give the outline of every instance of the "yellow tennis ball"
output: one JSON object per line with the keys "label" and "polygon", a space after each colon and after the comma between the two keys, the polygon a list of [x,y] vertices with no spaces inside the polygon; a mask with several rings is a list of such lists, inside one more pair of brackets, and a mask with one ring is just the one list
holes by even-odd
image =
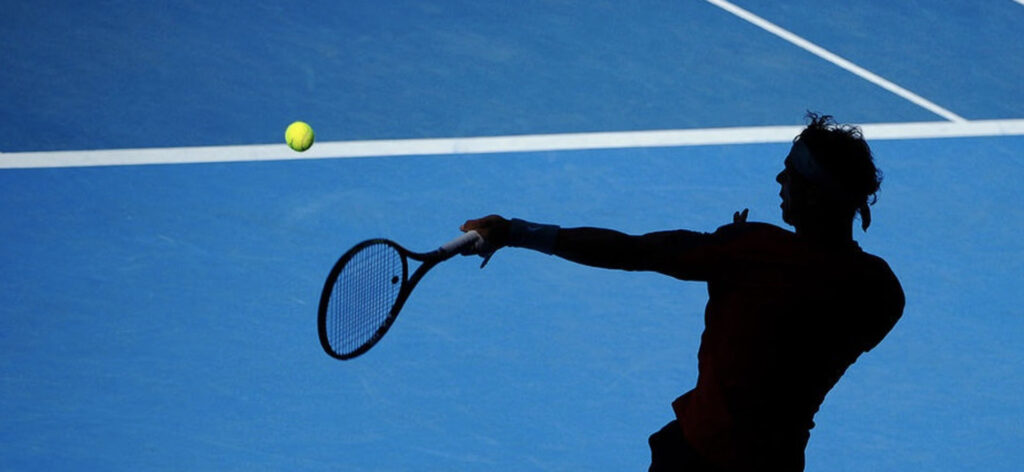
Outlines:
{"label": "yellow tennis ball", "polygon": [[314,133],[312,128],[307,123],[300,121],[296,121],[289,125],[286,130],[285,137],[286,142],[290,148],[298,152],[302,152],[308,149],[313,145],[314,139]]}

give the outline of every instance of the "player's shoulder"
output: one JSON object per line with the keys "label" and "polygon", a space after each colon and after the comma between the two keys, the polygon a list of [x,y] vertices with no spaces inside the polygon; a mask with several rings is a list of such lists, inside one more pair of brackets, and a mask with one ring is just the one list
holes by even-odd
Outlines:
{"label": "player's shoulder", "polygon": [[863,266],[873,272],[895,278],[895,274],[886,260],[881,257],[863,250],[858,247],[858,256]]}
{"label": "player's shoulder", "polygon": [[725,253],[732,254],[736,256],[773,259],[784,258],[789,258],[795,253],[799,252],[800,246],[796,240],[795,233],[771,224],[755,222],[742,222],[728,224],[720,227],[713,233],[712,238],[715,246]]}
{"label": "player's shoulder", "polygon": [[906,303],[906,297],[901,283],[893,270],[883,258],[876,255],[861,251],[859,256],[861,263],[861,270],[860,274],[864,289],[860,294],[866,301],[872,303],[871,315],[873,330],[867,333],[867,341],[864,350],[868,351],[874,348],[887,334],[895,325],[902,316]]}
{"label": "player's shoulder", "polygon": [[902,292],[902,288],[897,276],[888,263],[883,258],[863,251],[863,256],[867,265],[871,271],[893,290]]}
{"label": "player's shoulder", "polygon": [[714,235],[722,239],[729,239],[753,237],[762,240],[790,240],[795,238],[795,233],[775,225],[767,223],[757,222],[740,222],[738,223],[731,223],[720,227],[715,231]]}
{"label": "player's shoulder", "polygon": [[863,250],[860,250],[860,257],[869,265],[880,270],[891,271],[887,262],[881,257]]}
{"label": "player's shoulder", "polygon": [[872,289],[883,295],[897,313],[901,312],[905,302],[905,295],[899,279],[886,260],[879,256],[860,250],[858,255],[861,278],[869,281]]}

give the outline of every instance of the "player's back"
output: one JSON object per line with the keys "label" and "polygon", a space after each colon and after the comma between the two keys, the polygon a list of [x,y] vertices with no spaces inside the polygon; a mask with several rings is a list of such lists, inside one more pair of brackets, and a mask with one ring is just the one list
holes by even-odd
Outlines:
{"label": "player's back", "polygon": [[718,266],[709,280],[709,300],[699,356],[698,387],[676,402],[677,414],[697,447],[733,459],[740,455],[753,461],[801,461],[813,418],[826,394],[861,353],[874,347],[889,332],[903,310],[903,295],[896,278],[882,259],[863,252],[854,242],[826,245],[811,242],[780,228],[764,224],[726,225],[715,233]]}

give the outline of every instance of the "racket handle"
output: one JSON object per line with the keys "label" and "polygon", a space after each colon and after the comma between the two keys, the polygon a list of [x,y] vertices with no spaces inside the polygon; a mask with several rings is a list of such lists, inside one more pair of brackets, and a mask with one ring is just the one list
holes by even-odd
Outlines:
{"label": "racket handle", "polygon": [[474,246],[483,238],[475,231],[471,230],[441,246],[439,250],[444,254],[448,255],[460,252],[468,246]]}

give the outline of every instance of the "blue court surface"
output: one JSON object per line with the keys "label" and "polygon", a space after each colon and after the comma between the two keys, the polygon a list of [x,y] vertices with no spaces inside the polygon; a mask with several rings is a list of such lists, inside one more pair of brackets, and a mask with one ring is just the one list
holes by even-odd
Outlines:
{"label": "blue court surface", "polygon": [[[824,401],[807,449],[807,471],[1016,471],[1024,461],[1024,242],[1024,79],[1024,4],[1011,0],[828,3],[809,1],[500,1],[94,2],[7,2],[0,23],[0,285],[0,470],[215,470],[476,471],[647,470],[647,436],[672,419],[671,401],[694,385],[706,287],[657,275],[597,270],[517,248],[501,250],[482,271],[477,258],[460,257],[438,266],[421,282],[388,335],[368,354],[345,363],[327,357],[317,341],[316,308],[324,277],[340,253],[365,238],[388,237],[415,251],[429,250],[455,236],[462,221],[492,213],[569,226],[602,226],[633,233],[678,228],[712,231],[745,207],[751,219],[782,225],[775,175],[808,109],[862,126],[885,177],[870,231],[854,233],[863,248],[888,260],[908,295],[904,317],[880,347],[862,356]],[[302,155],[285,148],[282,131],[294,119],[312,123],[319,142]]]}

